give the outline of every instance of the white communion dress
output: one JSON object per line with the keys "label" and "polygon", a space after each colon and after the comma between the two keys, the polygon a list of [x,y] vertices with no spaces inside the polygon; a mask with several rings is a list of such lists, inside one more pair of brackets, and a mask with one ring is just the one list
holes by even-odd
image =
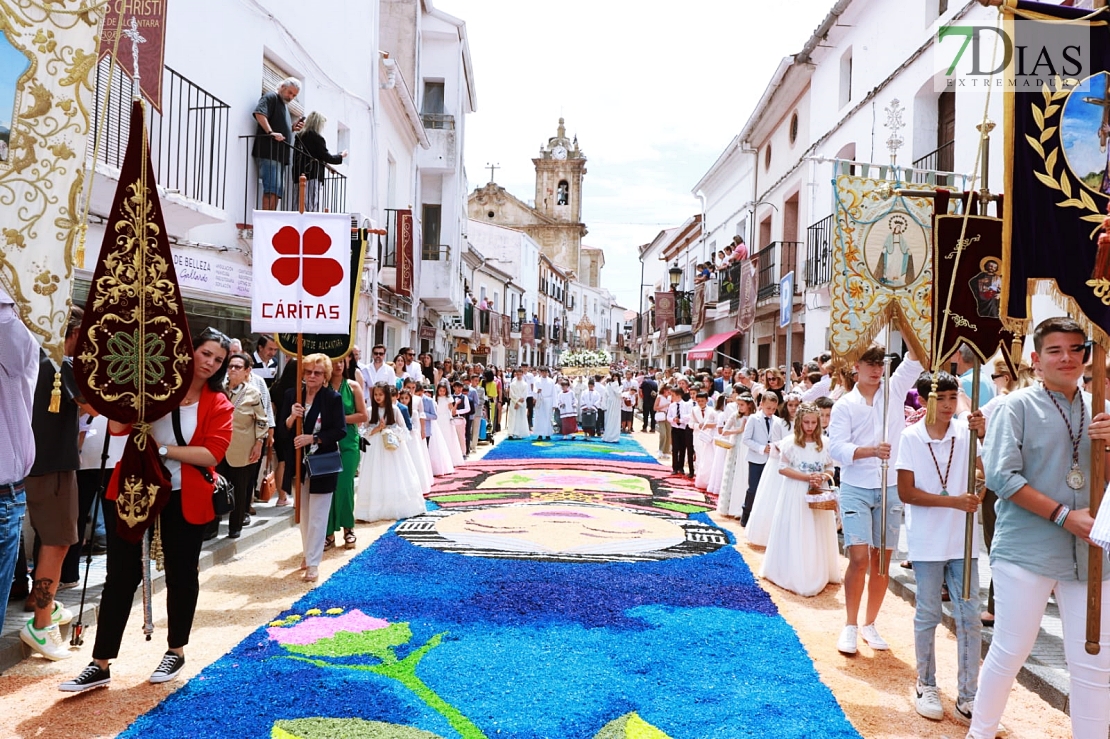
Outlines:
{"label": "white communion dress", "polygon": [[366,452],[358,489],[355,510],[355,519],[369,522],[405,518],[425,512],[426,508],[419,478],[411,457],[405,446],[409,431],[401,421],[385,429],[393,431],[398,443],[397,448],[388,449],[385,442],[385,431],[369,435],[369,447]]}

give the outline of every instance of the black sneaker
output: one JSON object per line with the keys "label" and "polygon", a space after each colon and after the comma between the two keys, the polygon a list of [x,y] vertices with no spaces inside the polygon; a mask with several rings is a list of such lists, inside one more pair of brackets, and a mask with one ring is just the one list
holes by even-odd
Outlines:
{"label": "black sneaker", "polygon": [[106,668],[101,668],[93,661],[75,678],[59,685],[59,690],[65,692],[81,692],[94,688],[108,685],[111,681],[110,669]]}
{"label": "black sneaker", "polygon": [[152,674],[148,681],[152,684],[159,684],[173,680],[179,673],[185,665],[185,657],[167,650],[161,662]]}

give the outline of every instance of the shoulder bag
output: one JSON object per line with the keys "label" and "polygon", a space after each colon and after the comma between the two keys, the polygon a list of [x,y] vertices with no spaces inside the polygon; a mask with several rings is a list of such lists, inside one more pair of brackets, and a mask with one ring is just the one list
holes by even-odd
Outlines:
{"label": "shoulder bag", "polygon": [[[216,517],[230,514],[234,508],[235,496],[234,486],[230,481],[206,467],[196,465],[192,465],[202,476],[206,482],[213,485],[212,502]],[[179,446],[187,446],[182,434],[180,420],[180,410],[176,407],[172,412],[172,425],[176,441]]]}

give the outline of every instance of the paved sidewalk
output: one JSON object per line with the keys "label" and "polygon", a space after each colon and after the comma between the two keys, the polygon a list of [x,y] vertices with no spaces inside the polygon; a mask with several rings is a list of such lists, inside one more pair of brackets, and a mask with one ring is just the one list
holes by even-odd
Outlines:
{"label": "paved sidewalk", "polygon": [[[293,507],[277,507],[272,503],[256,503],[257,515],[251,516],[251,524],[243,528],[241,537],[237,540],[227,539],[227,522],[221,523],[220,536],[205,543],[201,553],[199,567],[201,571],[230,560],[273,535],[294,525]],[[23,601],[10,601],[0,637],[0,672],[6,671],[32,652],[21,642],[18,633],[31,615],[23,610]],[[95,626],[96,612],[105,578],[105,555],[96,555],[93,559],[89,572],[89,585],[82,620],[85,625],[85,639],[88,644],[95,632],[87,627]],[[81,587],[61,591],[56,598],[75,612],[74,624],[81,596]],[[164,588],[164,573],[152,567],[153,593],[160,593]],[[64,626],[61,631],[67,642],[70,637],[70,626]],[[155,608],[164,610],[164,599],[155,598]],[[84,578],[85,562],[84,556],[81,561],[81,573]],[[141,587],[136,593],[135,602],[141,601]],[[139,628],[137,624],[129,624],[129,628]]]}

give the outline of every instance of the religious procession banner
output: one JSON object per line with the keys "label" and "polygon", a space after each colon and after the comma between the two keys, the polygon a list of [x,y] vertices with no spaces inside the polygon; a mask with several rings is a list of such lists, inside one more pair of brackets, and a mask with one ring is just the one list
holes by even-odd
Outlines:
{"label": "religious procession banner", "polygon": [[1021,88],[1026,91],[1004,94],[1006,110],[1005,151],[1005,201],[1000,309],[1003,318],[1016,331],[1024,331],[1032,317],[1030,296],[1037,292],[1050,295],[1060,307],[1083,324],[1091,338],[1110,349],[1110,249],[1099,249],[1097,241],[1106,213],[1110,184],[1107,163],[1110,128],[1110,91],[1107,71],[1110,67],[1110,12],[1027,2],[1014,3],[1020,20],[1008,16],[1006,27],[1015,45],[1032,44],[1047,21],[1059,25],[1059,19],[1091,18],[1079,24],[1089,38],[1090,60],[1082,79],[1043,78]]}
{"label": "religious procession banner", "polygon": [[136,100],[132,105],[129,140],[111,213],[92,282],[74,360],[74,374],[86,400],[97,412],[114,421],[133,425],[119,465],[117,510],[119,514],[118,534],[130,542],[139,542],[170,497],[170,480],[154,445],[148,438],[149,424],[181,405],[193,377],[193,348],[171,252],[146,139],[143,104]]}
{"label": "religious procession banner", "polygon": [[252,331],[259,333],[281,332],[334,334],[338,331],[349,331],[352,318],[350,216],[346,214],[304,213],[277,211],[254,211],[252,308]]}
{"label": "religious procession banner", "polygon": [[88,78],[96,62],[97,32],[103,5],[94,10],[83,0],[55,0],[51,2],[0,2],[0,204],[0,285],[16,301],[21,318],[58,367],[63,360],[63,344],[73,278],[73,265],[84,223],[80,206],[86,175],[82,165],[92,121],[92,86]]}
{"label": "religious procession banner", "polygon": [[[1002,219],[977,215],[945,215],[936,216],[934,223],[933,261],[934,269],[933,313],[936,318],[933,348],[934,366],[941,368],[963,343],[975,352],[981,362],[985,362],[1001,348],[1003,357],[1010,363],[1013,343],[1023,338],[1004,330],[1000,312],[1000,298],[1004,276],[1002,272]],[[947,192],[940,191],[936,201],[937,211],[944,213],[949,209]],[[1017,347],[1017,359],[1020,359],[1021,343]]]}
{"label": "religious procession banner", "polygon": [[831,311],[831,348],[835,355],[852,364],[867,350],[883,328],[893,321],[899,326],[903,337],[922,361],[930,357],[932,309],[931,223],[934,205],[930,198],[894,195],[896,182],[841,174],[835,179],[836,229],[832,258]]}
{"label": "religious procession banner", "polygon": [[736,328],[743,333],[752,329],[755,319],[758,291],[757,271],[754,259],[748,258],[741,261],[738,276],[739,283],[738,288],[738,308],[736,318]]}
{"label": "religious procession banner", "polygon": [[692,318],[693,322],[692,329],[695,333],[701,329],[704,325],[706,317],[706,309],[705,292],[707,283],[703,282],[696,285],[694,292],[693,309],[693,314]]}
{"label": "religious procession banner", "polygon": [[665,335],[668,329],[675,327],[675,310],[676,306],[675,293],[668,291],[657,291],[655,294],[655,327],[659,330],[661,335]]}
{"label": "religious procession banner", "polygon": [[490,333],[490,342],[492,346],[498,346],[502,343],[501,320],[501,314],[491,311],[489,314],[489,319],[490,325],[489,329]]}
{"label": "religious procession banner", "polygon": [[529,321],[525,321],[521,326],[521,344],[527,346],[535,346],[535,331],[534,333],[535,324]]}
{"label": "religious procession banner", "polygon": [[[115,53],[115,60],[123,73],[138,80],[142,93],[154,108],[161,112],[167,0],[145,0],[128,2],[119,0],[111,0],[105,4],[106,8],[99,54],[102,59]],[[137,66],[135,60],[135,50],[139,50]]]}
{"label": "religious procession banner", "polygon": [[[358,276],[363,274],[366,248],[366,230],[352,227],[351,234],[351,245],[350,274],[356,277],[350,280],[350,292],[351,312],[350,325],[341,333],[308,333],[302,335],[302,354],[306,356],[315,353],[323,353],[333,359],[337,359],[347,356],[353,348],[358,311],[359,283]],[[280,350],[289,355],[296,356],[298,349],[298,338],[296,333],[279,333],[276,338]]]}

